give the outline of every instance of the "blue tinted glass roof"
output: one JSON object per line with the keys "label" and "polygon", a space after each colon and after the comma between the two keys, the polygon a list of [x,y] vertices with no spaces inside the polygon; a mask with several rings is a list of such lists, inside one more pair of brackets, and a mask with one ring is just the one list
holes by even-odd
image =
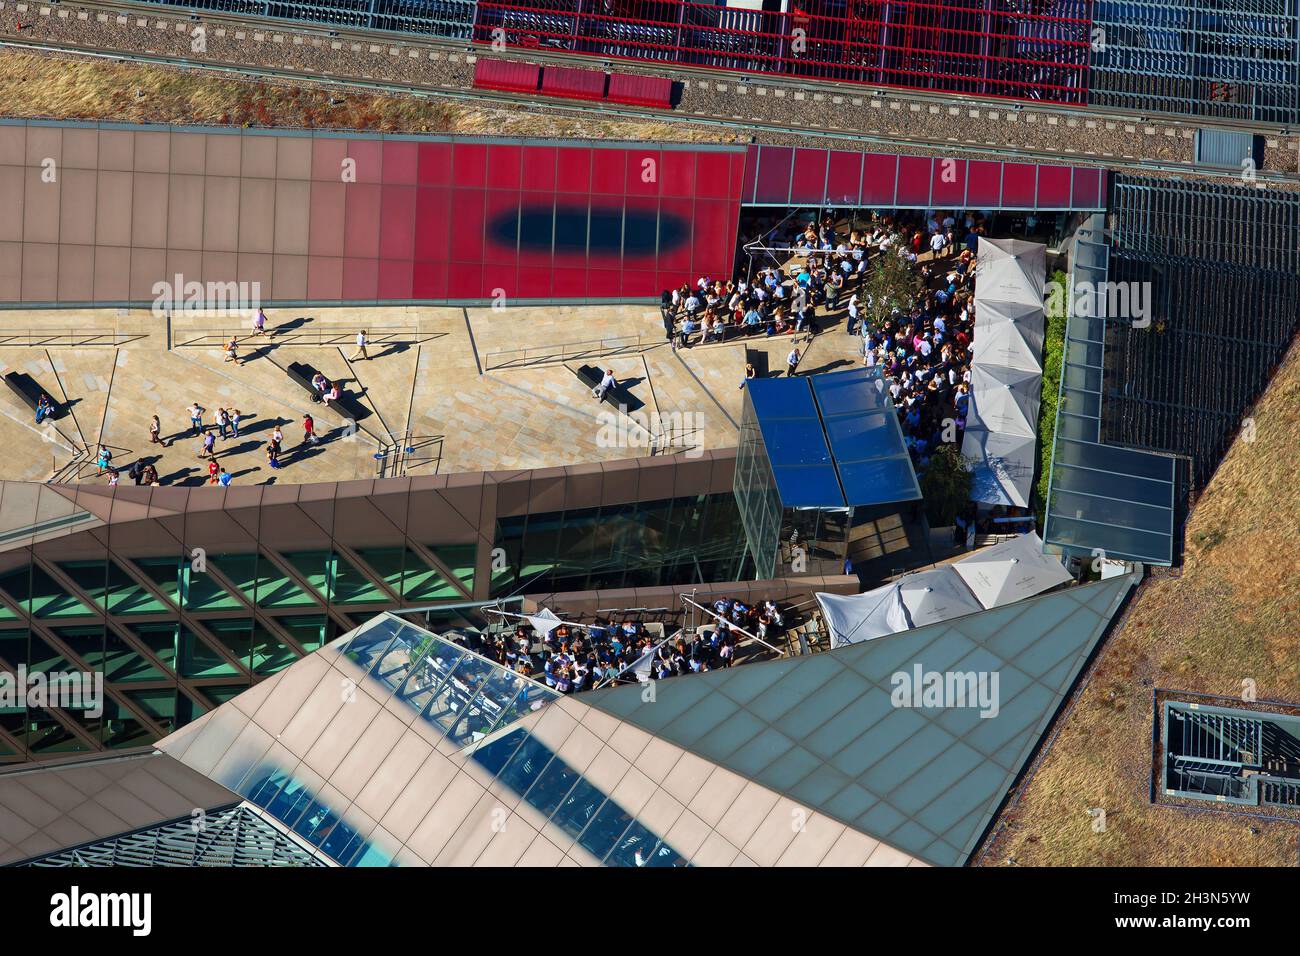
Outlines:
{"label": "blue tinted glass roof", "polygon": [[783,507],[844,507],[844,498],[835,468],[828,463],[820,466],[788,467],[774,467],[774,473]]}
{"label": "blue tinted glass roof", "polygon": [[756,379],[747,383],[749,398],[770,460],[783,507],[838,507],[916,500],[922,496],[895,411],[879,369],[864,368],[800,378]]}

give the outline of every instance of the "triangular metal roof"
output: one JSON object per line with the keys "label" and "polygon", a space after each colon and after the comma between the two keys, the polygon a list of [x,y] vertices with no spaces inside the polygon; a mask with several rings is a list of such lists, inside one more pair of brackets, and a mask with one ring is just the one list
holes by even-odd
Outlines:
{"label": "triangular metal roof", "polygon": [[[939,866],[965,863],[1137,576],[1126,575],[1054,593],[872,641],[819,654],[759,663],[658,683],[649,702],[639,686],[584,693],[582,701],[909,854]],[[997,674],[996,716],[981,717],[979,707],[896,706],[890,695],[907,680],[913,680],[920,674]]]}

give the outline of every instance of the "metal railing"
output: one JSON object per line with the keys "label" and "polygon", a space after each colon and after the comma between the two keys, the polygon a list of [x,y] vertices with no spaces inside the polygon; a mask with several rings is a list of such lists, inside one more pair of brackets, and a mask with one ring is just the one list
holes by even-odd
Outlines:
{"label": "metal railing", "polygon": [[148,333],[143,331],[132,332],[116,330],[108,331],[98,331],[91,329],[51,329],[41,328],[16,330],[0,329],[0,347],[119,347],[147,337]]}
{"label": "metal railing", "polygon": [[502,368],[551,363],[560,363],[577,358],[600,357],[642,352],[667,343],[663,334],[654,336],[631,335],[511,349],[497,350],[486,353],[482,359],[485,372]]}
{"label": "metal railing", "polygon": [[[237,337],[243,346],[252,347],[257,343],[292,344],[296,346],[355,347],[357,333],[362,326],[355,325],[346,327],[297,327],[289,329],[279,329],[268,326],[264,335],[254,334],[250,326],[233,329],[175,329],[174,334],[179,340],[173,343],[173,348],[223,348],[232,337]],[[419,328],[400,327],[380,328],[366,327],[367,349],[372,350],[398,345],[414,345],[440,337],[447,333],[437,332],[422,332]]]}

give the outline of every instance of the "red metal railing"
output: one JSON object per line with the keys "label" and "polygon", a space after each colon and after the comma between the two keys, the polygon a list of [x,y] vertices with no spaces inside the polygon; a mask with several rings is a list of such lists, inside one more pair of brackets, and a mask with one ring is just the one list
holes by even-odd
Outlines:
{"label": "red metal railing", "polygon": [[507,3],[479,2],[474,34],[475,41],[503,40],[509,45],[568,51],[593,56],[678,63],[720,70],[782,75],[990,96],[1075,102],[1085,102],[1091,37],[1090,0],[790,0],[786,13],[678,0],[513,0]]}

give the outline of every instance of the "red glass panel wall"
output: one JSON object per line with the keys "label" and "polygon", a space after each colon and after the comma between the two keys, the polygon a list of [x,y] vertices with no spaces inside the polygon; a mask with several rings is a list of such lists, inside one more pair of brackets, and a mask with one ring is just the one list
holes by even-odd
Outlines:
{"label": "red glass panel wall", "polygon": [[[452,138],[389,138],[327,133],[295,135],[259,130],[147,129],[118,124],[57,126],[0,120],[0,196],[15,213],[0,224],[0,302],[150,304],[154,284],[182,275],[183,283],[257,282],[257,302],[377,303],[409,301],[656,298],[664,286],[731,272],[745,165],[745,148]],[[40,176],[45,159],[55,160],[61,174],[51,183]]]}
{"label": "red glass panel wall", "polygon": [[755,145],[747,148],[741,195],[744,204],[783,206],[823,206],[827,207],[1023,209],[1097,211],[1106,209],[1106,171],[1093,168],[948,158],[915,157],[892,154]]}

